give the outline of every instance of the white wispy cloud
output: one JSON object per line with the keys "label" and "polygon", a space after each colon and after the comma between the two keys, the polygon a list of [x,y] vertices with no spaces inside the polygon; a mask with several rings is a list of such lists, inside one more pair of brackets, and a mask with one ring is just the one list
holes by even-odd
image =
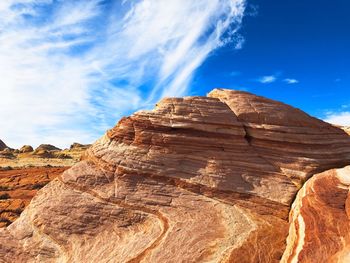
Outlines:
{"label": "white wispy cloud", "polygon": [[296,79],[291,78],[287,78],[282,81],[286,82],[288,84],[296,84],[300,82]]}
{"label": "white wispy cloud", "polygon": [[241,74],[241,72],[239,71],[231,71],[229,74],[229,76],[234,77],[240,76]]}
{"label": "white wispy cloud", "polygon": [[282,81],[288,84],[295,84],[299,83],[299,80],[292,78],[287,78],[281,79],[281,72],[278,72],[272,75],[269,75],[263,76],[255,80],[261,83],[266,84],[272,83],[278,81]]}
{"label": "white wispy cloud", "polygon": [[267,75],[269,76],[264,76],[258,79],[258,82],[265,84],[272,83],[276,81],[277,79],[277,77],[273,75]]}
{"label": "white wispy cloud", "polygon": [[163,96],[180,96],[187,93],[195,71],[213,51],[229,43],[240,49],[244,39],[237,34],[244,12],[245,0],[204,0],[190,1],[186,0],[166,1],[147,0],[115,2],[106,3],[102,0],[53,1],[49,0],[1,0],[0,5],[0,108],[0,119],[2,123],[0,138],[13,147],[18,147],[24,144],[54,143],[61,147],[66,146],[73,141],[92,142],[123,115],[142,107],[149,107]]}
{"label": "white wispy cloud", "polygon": [[326,117],[325,120],[327,122],[337,125],[346,126],[350,126],[350,112],[348,111],[345,111],[341,112],[329,112]]}

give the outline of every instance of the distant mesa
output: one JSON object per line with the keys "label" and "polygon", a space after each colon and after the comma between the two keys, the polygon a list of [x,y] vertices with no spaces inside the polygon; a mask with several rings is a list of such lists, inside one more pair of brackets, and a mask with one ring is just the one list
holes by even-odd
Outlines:
{"label": "distant mesa", "polygon": [[[79,161],[83,152],[87,149],[89,145],[74,143],[72,149],[61,150],[57,147],[47,144],[40,145],[35,151],[31,145],[25,145],[18,149],[12,150],[1,141],[2,150],[0,150],[0,228],[8,226],[19,217],[21,213],[30,202],[38,190],[44,186],[74,164]],[[3,257],[0,252],[0,263]]]}
{"label": "distant mesa", "polygon": [[84,151],[89,148],[89,144],[86,145],[78,143],[73,143],[70,149],[66,149],[62,150],[59,148],[51,144],[42,144],[38,147],[34,149],[31,145],[24,145],[18,149],[12,149],[6,146],[6,144],[1,141],[0,160],[0,168],[3,167],[21,168],[26,167],[40,167],[50,165],[48,166],[63,167],[70,167],[81,159],[81,156]]}
{"label": "distant mesa", "polygon": [[33,153],[33,155],[38,156],[42,158],[54,158],[55,156],[54,152],[62,151],[61,150],[61,149],[57,147],[50,144],[42,144],[36,148]]}
{"label": "distant mesa", "polygon": [[81,144],[76,142],[74,143],[70,146],[70,150],[82,149],[86,149],[90,147],[92,145],[90,144]]}
{"label": "distant mesa", "polygon": [[73,157],[67,153],[59,151],[57,152],[51,152],[51,156],[54,158],[63,159],[72,159]]}
{"label": "distant mesa", "polygon": [[57,147],[50,144],[42,144],[36,148],[35,151],[35,152],[40,151],[60,151],[61,149]]}
{"label": "distant mesa", "polygon": [[8,147],[2,150],[3,153],[13,154],[14,153],[14,149]]}
{"label": "distant mesa", "polygon": [[6,144],[1,140],[0,141],[0,151],[2,151],[6,148],[8,148]]}
{"label": "distant mesa", "polygon": [[1,152],[0,150],[0,158],[12,158],[16,157],[14,155],[14,149],[12,149],[8,147],[4,148]]}
{"label": "distant mesa", "polygon": [[34,150],[32,146],[28,145],[26,145],[22,146],[19,150],[19,153],[26,153],[33,152]]}
{"label": "distant mesa", "polygon": [[37,156],[41,158],[53,158],[53,153],[52,155],[51,151],[39,149],[39,150],[36,149],[33,153],[33,155]]}

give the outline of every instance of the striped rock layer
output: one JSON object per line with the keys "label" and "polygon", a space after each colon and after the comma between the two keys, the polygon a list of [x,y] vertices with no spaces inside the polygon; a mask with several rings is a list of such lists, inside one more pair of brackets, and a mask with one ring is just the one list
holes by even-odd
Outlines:
{"label": "striped rock layer", "polygon": [[[297,193],[307,179],[315,174],[333,168],[342,167],[350,163],[350,138],[344,131],[312,117],[293,107],[244,92],[216,89],[206,97],[167,98],[159,102],[154,110],[137,112],[131,116],[122,119],[86,152],[84,159],[42,189],[22,214],[20,218],[5,229],[0,230],[0,258],[5,262],[66,262],[278,262],[282,259],[289,260],[309,251],[305,246],[298,250],[298,237],[285,243],[289,232],[296,235],[297,231],[290,230],[288,222],[289,210]],[[294,219],[291,215],[292,229]],[[328,254],[329,259],[335,254]]]}
{"label": "striped rock layer", "polygon": [[350,180],[350,165],[342,169],[332,169],[316,175],[306,182],[299,192],[291,210],[290,217],[290,226],[289,235],[287,241],[287,247],[282,258],[282,262],[287,263],[299,262],[310,263],[317,262],[321,263],[336,262],[343,263],[350,262],[350,196],[349,192]]}

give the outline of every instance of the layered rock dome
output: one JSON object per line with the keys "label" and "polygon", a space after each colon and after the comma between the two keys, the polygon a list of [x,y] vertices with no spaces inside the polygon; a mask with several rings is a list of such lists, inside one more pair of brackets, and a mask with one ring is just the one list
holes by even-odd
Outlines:
{"label": "layered rock dome", "polygon": [[[75,262],[280,262],[312,262],[315,254],[319,255],[320,262],[341,262],[349,252],[348,231],[332,225],[325,219],[323,225],[316,225],[315,220],[324,217],[336,219],[341,213],[341,224],[348,225],[347,200],[349,169],[333,170],[350,164],[350,138],[344,131],[285,104],[244,92],[216,89],[205,97],[166,98],[159,102],[154,110],[137,112],[131,116],[120,120],[118,124],[90,147],[85,154],[84,159],[40,190],[18,220],[5,229],[0,230],[0,257],[5,262]],[[310,245],[322,230],[326,236],[339,235],[332,242],[327,253],[318,244]],[[332,196],[331,191],[322,189],[328,185],[334,188],[339,195]],[[317,195],[311,195],[317,189]]]}

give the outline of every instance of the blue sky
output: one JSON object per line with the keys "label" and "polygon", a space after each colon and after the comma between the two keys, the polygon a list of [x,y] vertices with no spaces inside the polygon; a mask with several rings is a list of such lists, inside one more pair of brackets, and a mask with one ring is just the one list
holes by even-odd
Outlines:
{"label": "blue sky", "polygon": [[85,143],[94,141],[117,122],[120,117],[131,114],[135,110],[152,108],[159,99],[165,96],[203,95],[216,87],[220,87],[245,90],[285,102],[300,108],[315,116],[335,123],[350,125],[350,92],[348,87],[350,82],[350,32],[350,18],[346,17],[350,6],[349,0],[337,0],[280,1],[272,0],[200,0],[194,1],[118,0],[2,0],[0,4],[0,87],[2,95],[0,101],[0,121],[5,124],[0,130],[0,138],[13,148],[26,144],[52,143],[65,148],[74,141]]}
{"label": "blue sky", "polygon": [[247,13],[254,15],[244,17],[240,33],[244,36],[245,42],[242,49],[234,51],[229,45],[218,51],[206,61],[197,73],[195,87],[203,87],[207,92],[214,86],[246,89],[248,91],[282,101],[297,107],[317,117],[344,124],[350,125],[350,18],[349,14],[350,2],[345,0],[336,0],[332,1],[322,0],[295,1],[291,0],[276,1],[272,0],[256,1],[248,1]]}

